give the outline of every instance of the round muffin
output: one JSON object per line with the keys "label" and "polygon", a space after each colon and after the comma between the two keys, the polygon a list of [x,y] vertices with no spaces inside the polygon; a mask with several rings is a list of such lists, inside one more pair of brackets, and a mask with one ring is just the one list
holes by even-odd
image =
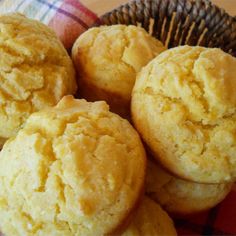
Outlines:
{"label": "round muffin", "polygon": [[183,180],[173,176],[167,172],[156,163],[154,161],[148,160],[147,168],[146,185],[146,194],[155,201],[160,204],[163,208],[169,212],[179,215],[183,215],[195,213],[209,209],[213,207],[222,201],[230,191],[234,183],[214,184],[201,184]]}
{"label": "round muffin", "polygon": [[174,174],[182,178],[202,183],[215,183],[232,182],[236,180],[236,83],[235,74],[236,76],[236,58],[235,58],[219,49],[214,49],[199,47],[181,46],[164,52],[148,64],[138,75],[134,88],[132,96],[132,116],[134,124],[156,159],[166,168]]}
{"label": "round muffin", "polygon": [[104,100],[110,105],[111,110],[125,117],[129,116],[130,112],[130,105],[131,93],[134,83],[135,83],[136,73],[152,59],[161,52],[165,50],[164,46],[156,39],[150,36],[144,29],[135,26],[117,25],[111,26],[104,26],[92,28],[81,35],[76,41],[72,49],[72,55],[73,61],[78,73],[78,90],[81,97],[91,101]]}
{"label": "round muffin", "polygon": [[128,122],[117,115],[109,112],[109,108],[105,102],[88,103],[84,100],[76,100],[71,96],[65,96],[56,107],[43,110],[33,114],[29,117],[24,126],[15,137],[8,140],[5,144],[0,154],[0,228],[5,235],[102,235],[113,232],[125,222],[133,210],[143,189],[146,159],[145,152],[138,134]]}
{"label": "round muffin", "polygon": [[126,230],[122,235],[123,236],[162,236],[164,235],[173,236],[177,235],[174,225],[172,220],[164,210],[156,203],[152,200],[147,197],[145,197],[142,202],[137,211],[135,216],[130,224]]}
{"label": "round muffin", "polygon": [[72,62],[63,46],[52,30],[45,25],[37,21],[29,19],[22,15],[14,13],[0,16],[0,147],[10,137],[15,135],[30,114],[43,108],[55,105],[64,95],[75,93],[77,88],[74,69]]}

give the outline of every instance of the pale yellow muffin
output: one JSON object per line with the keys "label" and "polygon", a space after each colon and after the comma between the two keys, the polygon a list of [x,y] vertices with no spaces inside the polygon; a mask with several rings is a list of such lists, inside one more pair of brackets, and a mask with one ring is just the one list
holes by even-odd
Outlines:
{"label": "pale yellow muffin", "polygon": [[111,26],[103,26],[90,29],[81,35],[76,41],[72,50],[72,55],[73,61],[78,73],[78,90],[80,96],[89,100],[89,101],[104,100],[110,105],[111,110],[123,116],[128,116],[130,112],[130,103],[131,93],[136,77],[136,73],[152,59],[165,49],[161,42],[151,36],[143,29],[141,27],[121,25],[115,25]]}
{"label": "pale yellow muffin", "polygon": [[26,122],[24,128],[20,130],[16,137],[8,140],[5,144],[0,154],[0,227],[5,235],[61,235],[65,236],[88,235],[102,235],[113,232],[118,226],[122,225],[135,206],[143,187],[145,171],[146,155],[139,136],[129,122],[110,112],[108,105],[104,102],[89,103],[84,100],[75,100],[71,95],[62,99],[56,107],[43,110],[31,115]]}
{"label": "pale yellow muffin", "polygon": [[214,183],[231,182],[236,180],[236,65],[236,58],[218,49],[212,49],[200,47],[181,46],[164,52],[157,57],[146,66],[138,75],[134,88],[132,96],[132,116],[134,124],[144,140],[151,150],[155,158],[159,160],[163,166],[173,173],[183,178],[197,182],[208,183]]}
{"label": "pale yellow muffin", "polygon": [[168,215],[159,205],[149,198],[145,197],[143,200],[130,224],[126,230],[122,235],[123,236],[173,236],[177,235],[174,225],[172,220]]}
{"label": "pale yellow muffin", "polygon": [[75,93],[76,89],[76,84],[75,75],[72,62],[63,46],[52,30],[45,25],[37,21],[29,19],[22,15],[14,13],[0,16],[0,146],[5,142],[7,138],[14,136],[30,114],[43,108],[55,105],[64,95]]}
{"label": "pale yellow muffin", "polygon": [[156,163],[152,160],[148,160],[147,168],[146,185],[146,194],[151,198],[161,205],[163,208],[169,212],[181,215],[191,214],[209,209],[213,207],[222,201],[230,191],[234,183],[214,184],[201,184],[183,180],[173,176],[166,171]]}

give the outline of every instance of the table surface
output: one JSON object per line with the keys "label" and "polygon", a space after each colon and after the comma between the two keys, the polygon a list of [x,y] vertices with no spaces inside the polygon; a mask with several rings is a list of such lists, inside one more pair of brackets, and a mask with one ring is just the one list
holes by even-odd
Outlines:
{"label": "table surface", "polygon": [[233,16],[236,16],[236,0],[212,0],[212,2],[221,7],[225,9],[227,12]]}
{"label": "table surface", "polygon": [[[127,2],[127,0],[104,0],[100,1],[96,0],[81,0],[82,3],[87,6],[91,9],[90,5],[91,7],[92,5],[92,9],[96,9],[96,14],[97,12],[99,16],[100,14],[105,12],[108,11],[113,8]],[[236,16],[236,0],[212,0],[212,2],[219,6],[223,8],[230,14],[234,16]]]}

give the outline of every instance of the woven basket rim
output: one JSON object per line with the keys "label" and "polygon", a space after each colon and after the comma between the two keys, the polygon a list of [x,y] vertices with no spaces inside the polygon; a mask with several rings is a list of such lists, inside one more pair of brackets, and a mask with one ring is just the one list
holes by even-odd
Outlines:
{"label": "woven basket rim", "polygon": [[[148,31],[150,27],[150,19],[154,19],[154,24],[152,34],[155,37],[160,40],[170,48],[175,46],[187,44],[190,45],[197,45],[211,47],[217,47],[236,56],[236,16],[231,16],[223,9],[214,4],[209,0],[132,0],[101,16],[101,24],[110,25],[117,24],[136,25],[138,24]],[[165,41],[170,37],[169,43]],[[176,18],[172,19],[172,18],[174,13]],[[172,24],[171,19],[174,23]]]}

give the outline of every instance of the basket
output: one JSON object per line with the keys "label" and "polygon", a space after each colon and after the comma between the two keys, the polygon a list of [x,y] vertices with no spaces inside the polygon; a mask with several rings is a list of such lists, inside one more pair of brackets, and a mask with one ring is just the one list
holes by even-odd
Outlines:
{"label": "basket", "polygon": [[140,25],[155,37],[164,43],[169,48],[181,45],[196,45],[210,47],[217,47],[235,56],[236,56],[236,18],[229,15],[222,9],[211,3],[210,0],[134,0],[112,11],[107,13],[101,17],[101,24],[108,25],[118,24],[135,25]]}

